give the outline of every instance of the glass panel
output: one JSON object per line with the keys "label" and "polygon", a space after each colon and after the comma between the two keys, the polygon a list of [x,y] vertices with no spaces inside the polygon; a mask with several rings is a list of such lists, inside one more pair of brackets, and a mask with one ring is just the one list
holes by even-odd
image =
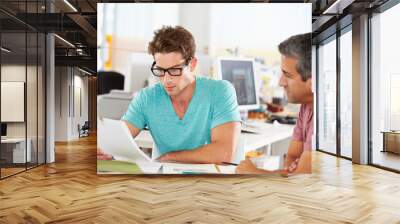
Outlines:
{"label": "glass panel", "polygon": [[318,96],[318,109],[319,107],[318,116],[319,120],[318,125],[318,145],[319,149],[328,152],[336,154],[336,39],[335,39],[323,45],[318,48],[318,83],[319,87]]}
{"label": "glass panel", "polygon": [[27,93],[26,97],[27,105],[27,136],[28,148],[27,146],[28,154],[28,158],[27,162],[28,168],[32,167],[37,165],[37,134],[38,130],[37,107],[38,102],[37,101],[38,96],[37,95],[38,88],[37,87],[37,76],[38,70],[37,66],[38,60],[38,52],[37,45],[38,37],[36,32],[28,32],[27,35],[27,44],[28,51],[27,60],[28,58],[27,67]]}
{"label": "glass panel", "polygon": [[38,164],[42,164],[45,163],[45,56],[46,58],[45,49],[45,34],[39,34],[38,37],[39,38],[38,43],[38,61],[39,59],[38,68]]}
{"label": "glass panel", "polygon": [[[36,142],[37,150],[37,154],[36,159],[38,164],[42,164],[45,163],[45,86],[46,88],[45,81],[45,62],[46,58],[45,45],[46,41],[44,33],[37,33],[37,43],[36,41],[37,50],[37,106],[36,104],[37,110],[37,138]],[[36,3],[36,7],[30,7],[34,10],[36,10],[36,13],[46,13],[46,0],[41,0]],[[40,32],[40,30],[37,31]]]}
{"label": "glass panel", "polygon": [[340,105],[341,135],[340,140],[341,138],[341,155],[350,158],[352,157],[352,34],[351,30],[340,37],[340,77]]}
{"label": "glass panel", "polygon": [[[37,100],[38,96],[37,95],[37,76],[38,70],[37,66],[38,60],[38,40],[37,31],[29,29],[27,31],[27,92],[26,96],[27,108],[27,141],[28,145],[27,149],[28,153],[27,167],[29,168],[33,167],[37,165],[37,134],[38,130],[37,125],[38,120],[37,117],[38,113],[37,108],[38,101]],[[27,20],[29,20],[31,24],[37,24],[38,20],[38,16],[31,16],[38,12],[38,4],[36,0],[27,2],[26,12]]]}
{"label": "glass panel", "polygon": [[1,118],[2,124],[6,124],[6,132],[1,142],[1,155],[2,177],[8,176],[21,171],[25,170],[25,164],[27,156],[29,157],[29,153],[26,152],[26,133],[25,110],[26,73],[26,33],[19,32],[21,33],[1,33],[1,47],[8,49],[7,51],[1,50]]}
{"label": "glass panel", "polygon": [[380,14],[375,15],[371,20],[372,24],[372,78],[371,83],[372,93],[371,108],[372,124],[371,128],[372,138],[372,163],[400,171],[400,107],[399,103],[400,89],[400,69],[398,59],[398,52],[400,52],[400,45],[398,41],[400,38],[400,33],[393,27],[397,27],[400,20],[400,3],[392,8]]}
{"label": "glass panel", "polygon": [[[19,21],[5,14],[0,12],[1,48],[2,46],[0,63],[1,67],[2,97],[2,103],[0,108],[2,115],[5,114],[1,119],[3,123],[3,132],[8,131],[4,134],[0,148],[0,156],[1,178],[25,170],[25,167],[32,167],[45,162],[45,102],[45,76],[44,72],[45,58],[45,36],[21,22],[27,19],[32,20],[39,19],[33,14],[45,12],[45,0],[40,1],[1,1],[0,6],[13,14]],[[39,21],[30,21],[33,25]]]}

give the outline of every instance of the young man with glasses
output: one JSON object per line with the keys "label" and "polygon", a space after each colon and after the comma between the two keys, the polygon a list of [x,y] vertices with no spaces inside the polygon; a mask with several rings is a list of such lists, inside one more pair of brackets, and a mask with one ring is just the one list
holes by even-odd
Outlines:
{"label": "young man with glasses", "polygon": [[235,90],[229,82],[221,80],[212,80],[196,76],[194,72],[198,61],[195,56],[195,42],[191,33],[179,25],[175,27],[165,26],[155,32],[155,36],[148,46],[148,52],[155,58],[151,68],[152,74],[158,78],[159,83],[154,86],[142,89],[130,104],[128,110],[122,118],[125,122],[134,137],[138,135],[142,129],[147,126],[151,133],[158,149],[162,155],[159,161],[173,161],[185,163],[216,163],[231,162],[234,156],[235,150],[240,132],[240,117]]}

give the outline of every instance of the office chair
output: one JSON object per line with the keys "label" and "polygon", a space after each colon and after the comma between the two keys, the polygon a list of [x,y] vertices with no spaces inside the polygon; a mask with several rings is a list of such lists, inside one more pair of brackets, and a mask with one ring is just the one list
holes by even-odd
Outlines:
{"label": "office chair", "polygon": [[125,89],[124,88],[124,79],[125,77],[121,74],[117,72],[111,71],[100,71],[99,70],[97,79],[98,83],[98,95],[110,93],[109,92],[114,89],[121,90]]}
{"label": "office chair", "polygon": [[89,134],[90,125],[88,124],[90,124],[89,121],[85,121],[84,125],[83,125],[80,127],[79,123],[78,126],[79,138],[83,137],[87,137]]}

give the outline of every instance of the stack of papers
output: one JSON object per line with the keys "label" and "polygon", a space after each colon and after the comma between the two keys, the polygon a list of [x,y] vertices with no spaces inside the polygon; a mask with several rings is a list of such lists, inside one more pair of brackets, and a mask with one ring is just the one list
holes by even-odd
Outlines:
{"label": "stack of papers", "polygon": [[140,168],[136,164],[128,162],[123,161],[111,160],[97,160],[97,171],[98,173],[109,174],[141,174],[143,173]]}
{"label": "stack of papers", "polygon": [[218,165],[218,168],[221,174],[236,174],[236,170],[237,166],[231,165]]}
{"label": "stack of papers", "polygon": [[234,174],[235,172],[236,166],[218,166],[218,167],[214,164],[192,164],[170,163],[144,162],[133,162],[114,160],[102,161],[104,160],[97,160],[97,172],[104,174],[154,174],[158,173],[167,174],[225,174]]}
{"label": "stack of papers", "polygon": [[257,168],[272,171],[277,170],[281,168],[281,156],[263,156],[259,157],[251,158],[251,160],[253,163]]}

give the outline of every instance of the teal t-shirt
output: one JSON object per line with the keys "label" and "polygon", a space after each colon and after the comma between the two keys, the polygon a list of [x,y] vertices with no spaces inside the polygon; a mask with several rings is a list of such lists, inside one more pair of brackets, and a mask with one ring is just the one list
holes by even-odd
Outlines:
{"label": "teal t-shirt", "polygon": [[142,89],[132,101],[122,119],[128,121],[138,129],[142,129],[147,126],[149,129],[157,147],[162,155],[163,154],[174,151],[187,150],[195,149],[211,142],[211,129],[217,126],[228,122],[237,121],[241,121],[238,106],[235,89],[229,81],[221,80],[213,80],[196,76],[196,84],[193,96],[182,120],[176,115],[170,98],[160,83],[153,86]]}

